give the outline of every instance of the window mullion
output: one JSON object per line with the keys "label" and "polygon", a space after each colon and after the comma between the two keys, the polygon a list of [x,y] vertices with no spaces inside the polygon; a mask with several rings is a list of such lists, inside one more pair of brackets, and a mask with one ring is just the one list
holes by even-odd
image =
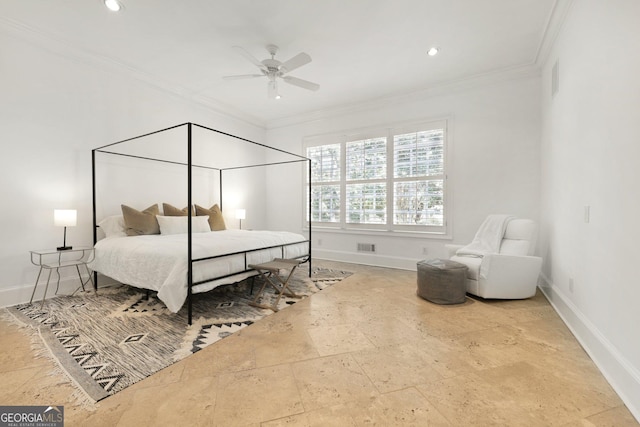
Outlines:
{"label": "window mullion", "polygon": [[340,144],[340,148],[341,152],[340,157],[340,227],[344,229],[346,226],[346,201],[347,197],[346,188],[346,178],[347,174],[346,167],[347,164],[346,159],[346,142],[344,139]]}
{"label": "window mullion", "polygon": [[394,182],[395,178],[394,167],[395,162],[394,155],[394,141],[392,129],[387,129],[387,144],[386,148],[387,158],[387,183],[386,202],[387,220],[386,225],[389,230],[393,229],[394,217],[393,219],[394,209]]}
{"label": "window mullion", "polygon": [[399,177],[394,179],[395,182],[399,182],[414,181],[418,180],[422,181],[441,180],[445,180],[445,176],[441,174],[437,175],[427,175],[419,176]]}

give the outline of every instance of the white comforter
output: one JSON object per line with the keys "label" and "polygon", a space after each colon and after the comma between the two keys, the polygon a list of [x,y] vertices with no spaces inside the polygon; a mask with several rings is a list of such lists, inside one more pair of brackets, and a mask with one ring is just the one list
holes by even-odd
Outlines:
{"label": "white comforter", "polygon": [[[157,291],[159,297],[172,312],[177,312],[185,302],[187,294],[187,234],[176,234],[174,235],[154,235],[104,238],[95,245],[95,260],[88,266],[92,269],[125,284]],[[193,234],[193,259],[244,251],[306,240],[302,235],[286,232],[235,230],[226,230]],[[193,282],[245,271],[245,256],[240,254],[194,263]],[[247,253],[247,264],[255,264],[269,261],[283,256],[281,248],[273,248]],[[221,285],[234,283],[256,273],[248,272],[195,286],[193,292],[204,292]],[[284,258],[293,258],[308,254],[308,242],[284,247]]]}

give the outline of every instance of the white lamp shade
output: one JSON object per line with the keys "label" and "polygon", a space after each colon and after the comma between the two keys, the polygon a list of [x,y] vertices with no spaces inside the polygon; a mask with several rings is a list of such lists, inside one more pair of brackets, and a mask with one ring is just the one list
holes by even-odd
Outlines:
{"label": "white lamp shade", "polygon": [[246,217],[246,210],[244,209],[237,209],[235,215],[236,219],[245,219]]}
{"label": "white lamp shade", "polygon": [[65,227],[70,226],[76,226],[77,220],[77,210],[55,209],[54,212],[54,226],[63,226]]}
{"label": "white lamp shade", "polygon": [[121,3],[119,1],[115,0],[104,0],[104,3],[108,9],[115,12],[120,11],[120,10],[122,7]]}

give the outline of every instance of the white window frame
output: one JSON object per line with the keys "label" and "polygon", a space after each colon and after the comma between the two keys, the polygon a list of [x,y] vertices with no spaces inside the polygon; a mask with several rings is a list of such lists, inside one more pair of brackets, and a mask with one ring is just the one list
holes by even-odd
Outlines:
{"label": "white window frame", "polygon": [[[448,183],[449,163],[448,149],[450,137],[449,126],[450,118],[436,120],[422,121],[417,123],[399,124],[377,128],[372,128],[338,134],[328,134],[305,137],[303,141],[304,154],[311,147],[335,144],[340,143],[340,221],[331,223],[315,221],[311,223],[313,228],[324,231],[349,232],[374,232],[412,234],[423,235],[427,234],[436,237],[446,237],[450,236],[451,213],[449,208],[451,196]],[[394,225],[394,184],[399,181],[420,181],[422,177],[394,178],[394,135],[424,131],[434,130],[439,129],[444,129],[443,146],[443,175],[436,177],[430,177],[426,179],[443,179],[443,226],[416,225]],[[346,143],[378,137],[387,137],[387,168],[386,177],[387,195],[386,210],[386,224],[370,224],[350,223],[346,221],[347,184],[346,175]],[[309,218],[307,210],[310,206],[307,199],[308,195],[309,176],[307,170],[304,174],[304,183],[306,206],[304,217],[306,222]]]}

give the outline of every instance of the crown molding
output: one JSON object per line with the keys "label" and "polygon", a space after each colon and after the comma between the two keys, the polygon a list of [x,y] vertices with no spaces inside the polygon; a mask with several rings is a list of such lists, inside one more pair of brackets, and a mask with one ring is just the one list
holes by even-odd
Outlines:
{"label": "crown molding", "polygon": [[266,129],[269,130],[331,118],[369,110],[379,109],[388,105],[406,103],[424,100],[426,98],[492,85],[519,79],[536,78],[540,76],[540,69],[536,64],[532,63],[526,65],[506,68],[463,78],[445,81],[429,87],[400,94],[378,98],[373,100],[322,109],[272,120],[267,122]]}
{"label": "crown molding", "polygon": [[386,105],[418,101],[426,98],[493,84],[516,79],[539,77],[541,65],[548,55],[558,34],[573,0],[556,0],[535,58],[532,63],[519,66],[500,69],[459,79],[445,81],[426,88],[352,104],[345,104],[265,121],[236,108],[209,97],[194,93],[181,86],[167,81],[156,75],[144,72],[129,65],[74,46],[58,37],[37,30],[14,20],[0,17],[0,30],[19,39],[25,40],[48,51],[71,60],[83,63],[99,69],[121,74],[147,84],[153,87],[204,107],[218,115],[256,127],[262,130],[270,130],[368,110],[378,109]]}
{"label": "crown molding", "polygon": [[547,21],[546,27],[540,42],[536,56],[534,61],[537,66],[542,67],[547,60],[550,53],[563,26],[567,16],[575,0],[556,0],[551,12]]}
{"label": "crown molding", "polygon": [[250,125],[265,130],[265,122],[236,108],[213,99],[195,94],[180,85],[173,84],[156,75],[145,72],[122,62],[77,47],[60,38],[38,30],[14,20],[0,17],[0,31],[18,39],[23,40],[58,56],[99,69],[99,70],[124,75],[149,85],[157,89],[204,107],[218,115]]}

